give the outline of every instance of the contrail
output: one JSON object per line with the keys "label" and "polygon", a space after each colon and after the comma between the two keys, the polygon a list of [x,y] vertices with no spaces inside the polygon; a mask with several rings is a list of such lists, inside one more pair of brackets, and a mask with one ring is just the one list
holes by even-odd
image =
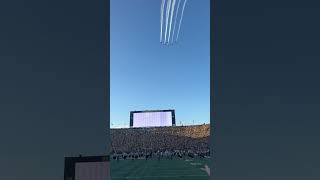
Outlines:
{"label": "contrail", "polygon": [[164,11],[165,0],[162,0],[161,9],[160,14],[161,12],[160,25],[161,23],[160,36],[160,42],[162,42],[162,37],[163,31],[162,33],[163,29],[163,13],[164,15],[163,11]]}
{"label": "contrail", "polygon": [[179,37],[180,29],[181,24],[184,12],[185,7],[187,0],[185,0],[183,6],[182,11],[182,15],[181,16],[179,25],[178,30],[176,41],[177,41],[178,37]]}
{"label": "contrail", "polygon": [[179,8],[181,0],[179,0],[178,3],[175,17],[174,25],[172,37],[172,41],[174,41],[174,37],[176,25],[177,18],[179,10]]}
{"label": "contrail", "polygon": [[171,0],[168,0],[166,14],[166,22],[165,35],[165,39],[164,43],[166,43],[167,30],[169,18],[170,9],[171,5]]}
{"label": "contrail", "polygon": [[170,18],[170,25],[169,30],[168,43],[170,43],[171,28],[172,26],[172,19],[174,14],[175,4],[176,0],[173,0],[171,10],[171,11],[170,15],[171,13]]}

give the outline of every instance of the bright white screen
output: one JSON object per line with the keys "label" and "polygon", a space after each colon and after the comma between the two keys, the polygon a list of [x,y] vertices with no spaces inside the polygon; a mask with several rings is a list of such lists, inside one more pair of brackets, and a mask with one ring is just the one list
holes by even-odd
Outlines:
{"label": "bright white screen", "polygon": [[167,111],[165,112],[149,112],[133,113],[133,127],[151,127],[168,126],[172,126],[172,113],[171,111]]}
{"label": "bright white screen", "polygon": [[82,162],[80,163],[76,163],[75,170],[75,180],[109,180],[108,166],[108,162]]}

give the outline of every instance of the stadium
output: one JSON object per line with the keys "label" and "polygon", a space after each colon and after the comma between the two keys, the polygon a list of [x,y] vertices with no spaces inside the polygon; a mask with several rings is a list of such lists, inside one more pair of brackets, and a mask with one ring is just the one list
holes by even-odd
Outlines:
{"label": "stadium", "polygon": [[205,171],[205,166],[209,165],[210,157],[209,140],[210,128],[210,124],[183,126],[175,126],[175,110],[147,110],[145,111],[134,111],[130,112],[130,128],[111,129],[111,140],[112,146],[110,175],[111,179],[165,179],[173,180],[184,179],[208,179],[208,172]]}
{"label": "stadium", "polygon": [[[210,155],[212,155],[209,148],[210,120],[210,43],[209,23],[210,17],[209,1],[166,0],[137,2],[128,0],[114,0],[112,4],[111,29],[111,49],[112,55],[111,62],[112,66],[110,96],[110,105],[111,145],[109,150],[110,154],[110,179],[139,179],[143,180],[166,179],[170,180],[209,179]],[[160,32],[160,44],[157,38]],[[130,7],[124,11],[123,7]]]}

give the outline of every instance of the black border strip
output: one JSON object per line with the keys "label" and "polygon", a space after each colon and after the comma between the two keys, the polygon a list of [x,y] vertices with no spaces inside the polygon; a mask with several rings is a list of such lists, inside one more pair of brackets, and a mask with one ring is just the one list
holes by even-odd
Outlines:
{"label": "black border strip", "polygon": [[210,168],[210,179],[214,179],[213,176],[213,171],[215,167],[214,164],[214,143],[214,134],[215,130],[214,115],[215,109],[214,105],[215,100],[214,95],[215,94],[214,87],[214,77],[217,77],[215,76],[214,65],[215,61],[214,60],[214,29],[215,9],[215,0],[210,0],[210,135],[209,139],[210,145],[210,152],[211,162],[209,166]]}

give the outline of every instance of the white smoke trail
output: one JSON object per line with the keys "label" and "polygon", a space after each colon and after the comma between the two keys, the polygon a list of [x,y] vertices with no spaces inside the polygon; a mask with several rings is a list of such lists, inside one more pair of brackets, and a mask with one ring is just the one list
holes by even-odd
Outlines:
{"label": "white smoke trail", "polygon": [[176,0],[173,0],[171,9],[170,18],[169,34],[168,37],[168,43],[170,43],[171,28],[172,26],[172,19],[174,14],[175,4]]}
{"label": "white smoke trail", "polygon": [[174,25],[172,37],[172,41],[174,41],[174,36],[176,27],[176,23],[179,10],[179,8],[181,0],[179,0],[178,3],[175,17]]}
{"label": "white smoke trail", "polygon": [[169,16],[171,4],[171,0],[168,0],[166,14],[166,23],[165,34],[165,38],[164,43],[166,43],[167,35],[167,30],[168,26]]}
{"label": "white smoke trail", "polygon": [[161,14],[160,23],[161,28],[160,31],[160,42],[162,42],[162,37],[163,31],[162,33],[163,29],[163,18],[164,10],[165,0],[162,0],[161,8],[160,13]]}
{"label": "white smoke trail", "polygon": [[176,41],[177,41],[177,40],[179,36],[181,24],[184,12],[185,7],[187,0],[185,0],[183,5],[182,14],[181,16],[179,25],[178,30]]}

